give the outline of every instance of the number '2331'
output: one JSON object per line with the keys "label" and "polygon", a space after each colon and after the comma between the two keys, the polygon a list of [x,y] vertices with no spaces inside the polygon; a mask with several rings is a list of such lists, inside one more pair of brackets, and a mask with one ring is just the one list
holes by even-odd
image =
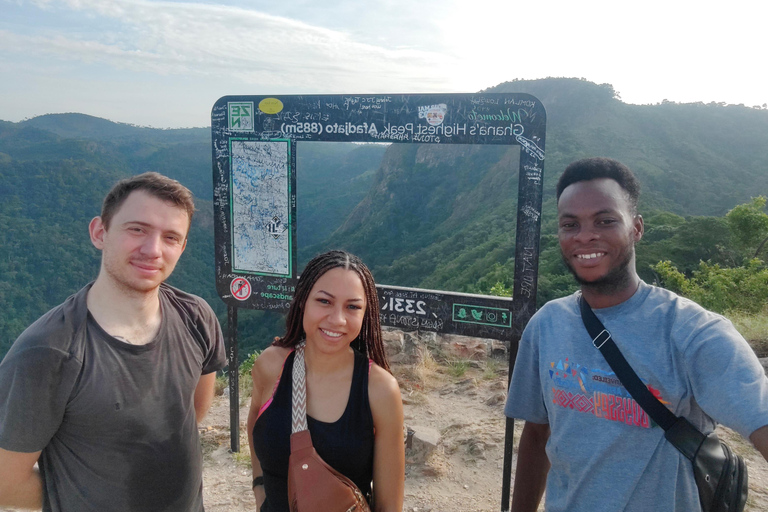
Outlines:
{"label": "number '2331'", "polygon": [[421,315],[426,315],[426,312],[424,308],[427,304],[423,301],[417,301],[410,299],[406,299],[390,297],[388,301],[383,301],[381,309],[383,311],[391,311],[401,313],[405,313]]}

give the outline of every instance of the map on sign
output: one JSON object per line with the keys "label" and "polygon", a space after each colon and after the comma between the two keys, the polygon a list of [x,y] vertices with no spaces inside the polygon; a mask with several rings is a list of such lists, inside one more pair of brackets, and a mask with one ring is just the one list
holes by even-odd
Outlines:
{"label": "map on sign", "polygon": [[289,178],[290,144],[287,140],[269,141],[231,140],[231,187],[233,270],[266,275],[291,277],[291,255],[290,182]]}

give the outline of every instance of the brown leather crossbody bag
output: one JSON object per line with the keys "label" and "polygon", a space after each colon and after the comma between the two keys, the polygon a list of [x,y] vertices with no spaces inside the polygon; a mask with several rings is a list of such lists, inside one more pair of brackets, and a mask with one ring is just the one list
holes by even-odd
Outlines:
{"label": "brown leather crossbody bag", "polygon": [[306,373],[304,357],[304,341],[296,349],[292,378],[292,432],[290,440],[291,449],[288,471],[288,491],[290,512],[371,512],[370,507],[359,488],[351,480],[328,465],[318,454],[313,446],[307,423],[306,392]]}

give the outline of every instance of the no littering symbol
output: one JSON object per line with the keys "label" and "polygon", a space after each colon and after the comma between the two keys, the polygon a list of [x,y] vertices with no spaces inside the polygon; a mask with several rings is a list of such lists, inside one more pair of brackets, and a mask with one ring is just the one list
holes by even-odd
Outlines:
{"label": "no littering symbol", "polygon": [[240,277],[232,280],[230,287],[233,297],[241,301],[247,300],[251,295],[251,284],[245,279]]}

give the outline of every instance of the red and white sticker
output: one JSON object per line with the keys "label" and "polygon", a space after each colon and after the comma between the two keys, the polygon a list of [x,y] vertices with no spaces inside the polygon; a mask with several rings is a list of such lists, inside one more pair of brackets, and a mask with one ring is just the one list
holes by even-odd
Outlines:
{"label": "red and white sticker", "polygon": [[251,295],[252,290],[249,282],[245,278],[239,277],[232,280],[230,287],[233,297],[240,301],[244,301],[248,299]]}

